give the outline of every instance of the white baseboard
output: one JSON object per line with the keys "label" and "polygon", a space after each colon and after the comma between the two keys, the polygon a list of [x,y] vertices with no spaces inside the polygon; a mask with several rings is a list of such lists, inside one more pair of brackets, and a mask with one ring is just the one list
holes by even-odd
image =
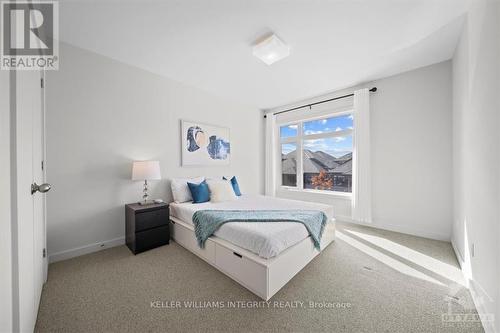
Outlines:
{"label": "white baseboard", "polygon": [[495,304],[491,298],[482,287],[480,284],[473,280],[469,281],[470,290],[474,304],[476,307],[477,311],[480,316],[481,320],[485,333],[496,333],[495,328],[494,321],[490,319],[494,316],[494,312],[487,310],[494,308],[494,304]]}
{"label": "white baseboard", "polygon": [[385,224],[373,223],[364,223],[353,220],[349,217],[345,216],[336,216],[335,219],[341,222],[345,222],[367,226],[384,230],[396,232],[425,238],[443,241],[450,241],[450,235],[448,235],[427,231],[429,230],[421,230],[409,227],[402,226],[398,225]]}
{"label": "white baseboard", "polygon": [[488,310],[488,308],[494,308],[494,302],[484,289],[479,283],[472,279],[466,271],[465,265],[466,265],[465,259],[452,238],[451,243],[456,256],[466,281],[468,287],[471,293],[472,299],[477,310],[478,314],[482,315],[481,318],[482,323],[485,333],[495,333],[494,321],[488,320],[488,316],[494,313]]}
{"label": "white baseboard", "polygon": [[120,237],[114,239],[87,245],[59,252],[53,254],[49,254],[49,263],[51,263],[68,259],[95,252],[105,249],[125,244],[125,237]]}
{"label": "white baseboard", "polygon": [[[464,271],[464,267],[465,263],[462,253],[461,253],[456,245],[452,237],[451,244],[454,251],[460,266],[461,270]],[[463,275],[467,278],[467,276]]]}

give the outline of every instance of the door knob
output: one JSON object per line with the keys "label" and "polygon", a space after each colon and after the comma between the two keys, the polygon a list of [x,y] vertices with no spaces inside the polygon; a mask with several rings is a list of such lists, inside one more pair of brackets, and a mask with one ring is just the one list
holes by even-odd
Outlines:
{"label": "door knob", "polygon": [[44,193],[48,192],[51,188],[51,186],[49,183],[45,183],[40,185],[39,186],[36,182],[31,185],[31,193],[32,195],[37,192]]}

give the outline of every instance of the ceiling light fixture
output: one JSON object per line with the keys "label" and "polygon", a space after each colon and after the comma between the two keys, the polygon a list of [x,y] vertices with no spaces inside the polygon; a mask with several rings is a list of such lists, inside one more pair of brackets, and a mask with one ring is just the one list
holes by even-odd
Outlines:
{"label": "ceiling light fixture", "polygon": [[253,48],[253,55],[268,65],[270,65],[276,62],[289,56],[290,52],[290,47],[287,45],[274,34],[257,43]]}

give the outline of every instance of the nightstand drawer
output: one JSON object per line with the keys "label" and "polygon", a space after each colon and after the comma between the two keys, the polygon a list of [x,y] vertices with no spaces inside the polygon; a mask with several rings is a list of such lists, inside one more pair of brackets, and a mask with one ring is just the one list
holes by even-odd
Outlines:
{"label": "nightstand drawer", "polygon": [[169,225],[164,226],[136,233],[135,236],[135,253],[143,252],[144,251],[164,245],[169,244],[169,237],[170,239],[169,230]]}
{"label": "nightstand drawer", "polygon": [[141,205],[135,203],[126,205],[126,243],[130,250],[135,254],[160,246],[165,245],[169,243],[169,214],[168,205],[164,203],[159,204]]}
{"label": "nightstand drawer", "polygon": [[168,209],[164,208],[165,209],[158,209],[150,211],[143,212],[137,213],[135,217],[136,219],[135,231],[138,232],[160,226],[164,225],[168,227],[169,218],[168,213]]}

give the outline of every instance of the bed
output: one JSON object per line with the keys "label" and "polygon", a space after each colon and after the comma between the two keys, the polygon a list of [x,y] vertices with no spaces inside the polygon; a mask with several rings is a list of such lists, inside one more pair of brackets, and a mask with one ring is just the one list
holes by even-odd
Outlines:
{"label": "bed", "polygon": [[[174,241],[200,257],[263,299],[268,300],[328,245],[335,239],[335,228],[332,207],[321,204],[256,195],[241,195],[237,200],[217,203],[210,202],[195,204],[191,202],[177,203],[170,203],[171,234]],[[192,218],[196,211],[203,210],[316,210],[324,212],[329,221],[325,228],[321,239],[319,252],[315,247],[312,240],[303,224],[295,222],[253,222],[249,223],[241,222],[229,222],[222,225],[205,243],[204,248],[200,248],[197,243]]]}

